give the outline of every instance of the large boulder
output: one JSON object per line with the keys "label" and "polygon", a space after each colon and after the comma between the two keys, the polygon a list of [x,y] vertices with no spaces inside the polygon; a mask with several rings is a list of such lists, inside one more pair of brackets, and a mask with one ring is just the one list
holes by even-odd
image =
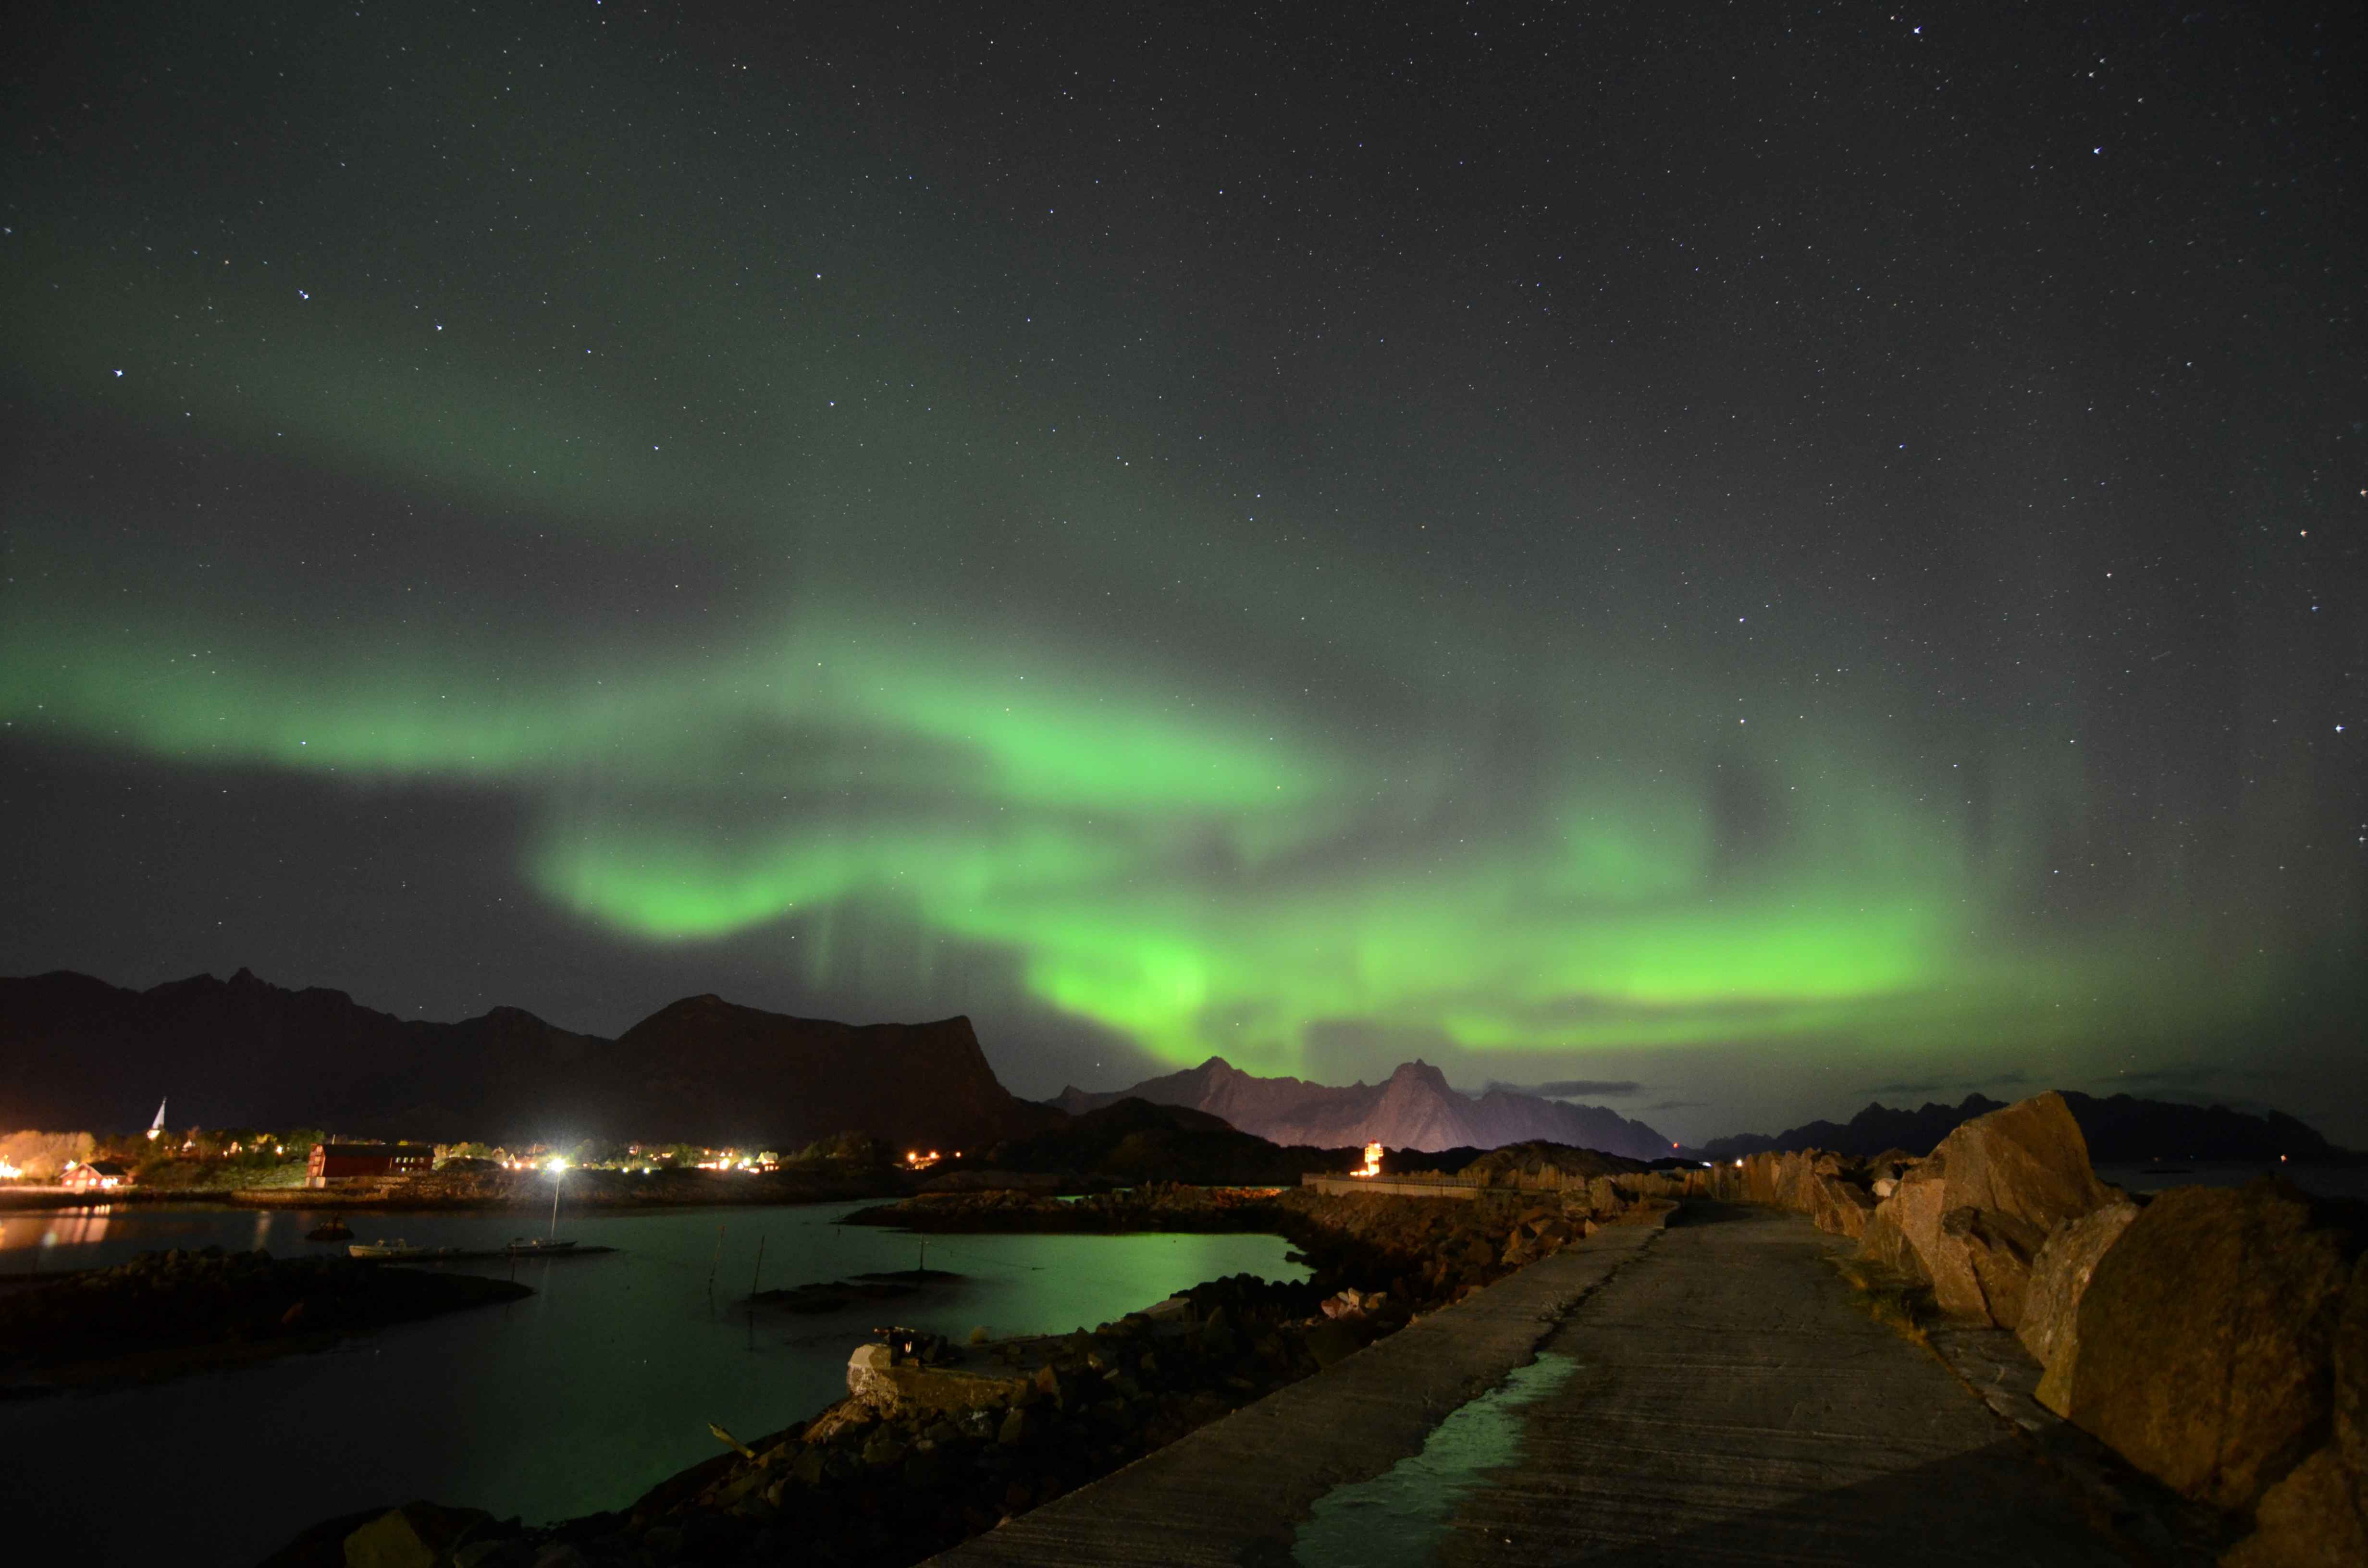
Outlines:
{"label": "large boulder", "polygon": [[2287,1184],[2265,1178],[2241,1190],[2186,1187],[2162,1193],[2138,1215],[2098,1262],[2077,1312],[2078,1358],[2070,1377],[2069,1417],[2154,1476],[2191,1496],[2231,1509],[2250,1508],[2316,1447],[2331,1426],[2334,1341],[2357,1244],[2346,1232],[2314,1227],[2310,1202]]}
{"label": "large boulder", "polygon": [[2065,1221],[2100,1208],[2114,1195],[2093,1174],[2084,1137],[2061,1095],[2050,1091],[1965,1122],[1950,1133],[1936,1152],[1945,1168],[1947,1210],[1968,1206],[2009,1215],[2049,1233]]}
{"label": "large boulder", "polygon": [[1869,1191],[1838,1174],[1819,1173],[1815,1178],[1812,1218],[1819,1229],[1854,1240],[1861,1239],[1876,1205]]}
{"label": "large boulder", "polygon": [[1898,1270],[1930,1277],[1925,1258],[1935,1254],[1946,1190],[1945,1156],[1938,1153],[1908,1169],[1897,1181],[1893,1191],[1878,1204],[1862,1234],[1861,1254]]}
{"label": "large boulder", "polygon": [[343,1554],[346,1568],[438,1568],[452,1553],[493,1524],[492,1516],[481,1510],[446,1506],[425,1501],[416,1501],[391,1510],[351,1532],[344,1540]]}
{"label": "large boulder", "polygon": [[2019,1328],[2033,1263],[2048,1237],[2038,1226],[2013,1214],[1968,1205],[1945,1211],[1940,1229],[1943,1256],[1935,1273],[1936,1294],[1942,1309],[1955,1315],[1984,1318],[2004,1329]]}
{"label": "large boulder", "polygon": [[993,1375],[946,1365],[928,1365],[897,1357],[888,1344],[869,1344],[858,1346],[849,1358],[846,1381],[853,1401],[879,1415],[940,1414],[1001,1407],[1023,1399],[1030,1381],[1022,1377]]}
{"label": "large boulder", "polygon": [[2336,1449],[2332,1445],[2319,1449],[2265,1493],[2256,1511],[2256,1531],[2221,1558],[2222,1568],[2355,1568],[2368,1561],[2368,1528],[2351,1494],[2351,1481]]}
{"label": "large boulder", "polygon": [[1930,1157],[1902,1174],[1870,1221],[1861,1253],[1926,1276],[1943,1311],[2012,1327],[2021,1320],[2023,1295],[2036,1254],[2056,1229],[2110,1201],[2115,1194],[2096,1179],[2080,1131],[2062,1096],[2051,1091],[1963,1123],[1947,1136]]}
{"label": "large boulder", "polygon": [[2334,1447],[2341,1459],[2356,1511],[2368,1520],[2368,1256],[2363,1256],[2354,1267],[2339,1321],[2333,1355],[2333,1414]]}
{"label": "large boulder", "polygon": [[2062,1227],[2043,1246],[2033,1263],[2017,1332],[2023,1345],[2045,1370],[2034,1396],[2044,1405],[2060,1415],[2068,1414],[2071,1381],[2078,1350],[2077,1311],[2099,1262],[2139,1212],[2137,1204],[2124,1200],[2109,1204]]}

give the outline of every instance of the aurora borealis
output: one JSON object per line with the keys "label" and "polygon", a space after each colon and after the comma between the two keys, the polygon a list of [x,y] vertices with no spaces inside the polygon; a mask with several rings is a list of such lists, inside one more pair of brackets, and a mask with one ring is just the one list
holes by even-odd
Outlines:
{"label": "aurora borealis", "polygon": [[507,1003],[606,1033],[688,992],[852,1020],[967,1013],[1013,1089],[1104,1088],[1206,1057],[1342,1083],[1422,1053],[1458,1081],[1634,1080],[1622,1110],[1685,1138],[2018,1083],[2267,1102],[2368,1140],[2358,1058],[2368,907],[2362,526],[2359,18],[2330,6],[2270,21],[1862,8],[1430,10],[1358,21],[1216,9],[986,15],[882,6],[681,14],[589,4],[512,8],[54,8],[8,70],[0,795],[17,883],[0,970],[81,969],[126,984],[239,967],[430,1017]]}

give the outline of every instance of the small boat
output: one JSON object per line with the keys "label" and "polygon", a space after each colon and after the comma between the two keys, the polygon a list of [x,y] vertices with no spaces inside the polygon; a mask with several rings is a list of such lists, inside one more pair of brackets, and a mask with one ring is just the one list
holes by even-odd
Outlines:
{"label": "small boat", "polygon": [[370,1243],[355,1243],[348,1246],[349,1256],[354,1257],[384,1260],[413,1260],[445,1256],[455,1249],[415,1246],[399,1238],[391,1241],[383,1239]]}
{"label": "small boat", "polygon": [[316,1242],[348,1241],[353,1233],[351,1228],[343,1219],[333,1217],[307,1233],[305,1240]]}
{"label": "small boat", "polygon": [[576,1241],[548,1238],[517,1238],[508,1243],[505,1250],[511,1256],[529,1256],[568,1252],[577,1245]]}

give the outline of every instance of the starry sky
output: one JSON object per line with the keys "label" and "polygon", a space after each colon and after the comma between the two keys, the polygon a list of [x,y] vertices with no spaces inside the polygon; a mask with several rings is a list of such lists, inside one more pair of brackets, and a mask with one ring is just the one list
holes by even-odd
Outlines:
{"label": "starry sky", "polygon": [[608,1034],[685,993],[848,1019],[969,1014],[1016,1092],[1115,1086],[1207,1057],[1343,1083],[1420,1054],[1461,1085],[1544,1085],[1695,1140],[1889,1102],[2062,1086],[2274,1105],[2367,1144],[2368,839],[2360,17],[2355,7],[1786,5],[1529,6],[31,6],[2,70],[0,424],[0,973],[73,967],[128,985],[240,967],[419,1017],[510,1005]]}

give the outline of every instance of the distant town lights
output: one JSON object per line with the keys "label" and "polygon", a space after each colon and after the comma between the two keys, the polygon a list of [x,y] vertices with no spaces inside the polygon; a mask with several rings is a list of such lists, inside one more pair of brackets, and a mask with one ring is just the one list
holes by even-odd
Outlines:
{"label": "distant town lights", "polygon": [[553,1157],[549,1161],[546,1169],[554,1176],[564,1176],[568,1167],[567,1162],[563,1157]]}

